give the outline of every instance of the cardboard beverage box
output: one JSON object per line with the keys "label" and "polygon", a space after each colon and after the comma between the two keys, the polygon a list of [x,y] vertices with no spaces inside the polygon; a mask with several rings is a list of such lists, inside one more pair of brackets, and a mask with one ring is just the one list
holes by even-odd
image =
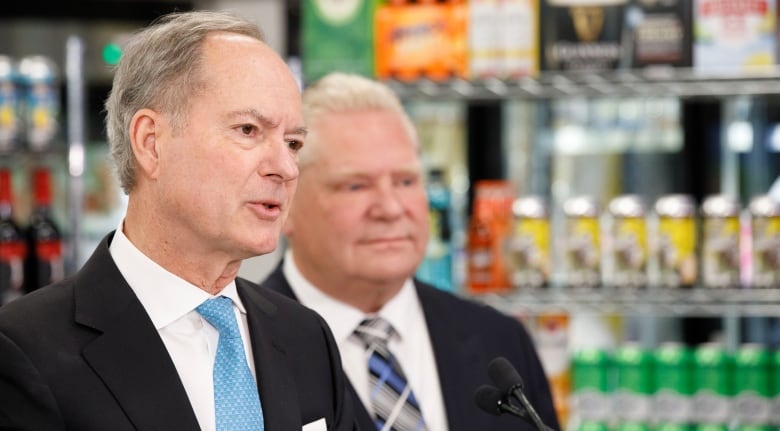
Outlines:
{"label": "cardboard beverage box", "polygon": [[311,82],[332,71],[350,72],[372,77],[374,73],[373,28],[373,19],[376,0],[302,0],[302,64],[304,81]]}
{"label": "cardboard beverage box", "polygon": [[777,41],[775,37],[777,16],[776,16],[776,0],[694,0],[694,24],[693,60],[695,71],[737,72],[772,67],[776,62],[775,53]]}
{"label": "cardboard beverage box", "polygon": [[623,19],[627,0],[543,0],[541,12],[542,69],[548,71],[577,71],[615,69],[620,65]]}

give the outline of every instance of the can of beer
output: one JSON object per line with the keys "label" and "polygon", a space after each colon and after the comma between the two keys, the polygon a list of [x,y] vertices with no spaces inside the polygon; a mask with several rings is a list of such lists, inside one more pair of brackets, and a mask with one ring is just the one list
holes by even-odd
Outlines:
{"label": "can of beer", "polygon": [[656,392],[654,398],[654,411],[659,423],[672,424],[686,424],[690,422],[692,406],[692,353],[690,349],[681,343],[668,342],[661,344],[655,352],[654,358],[656,387]]}
{"label": "can of beer", "polygon": [[652,418],[652,398],[654,390],[653,359],[650,353],[637,344],[633,343],[627,343],[618,348],[614,355],[614,360],[616,375],[616,388],[614,392],[614,406],[616,418],[627,423],[642,423],[649,422]]}
{"label": "can of beer", "polygon": [[645,206],[641,198],[637,195],[625,195],[614,198],[608,205],[611,223],[610,234],[610,246],[608,270],[605,274],[605,280],[613,286],[624,287],[642,287],[646,285],[648,247],[647,246],[647,228]]}
{"label": "can of beer", "polygon": [[0,152],[8,152],[12,151],[19,137],[21,126],[21,121],[19,117],[20,103],[19,101],[17,72],[14,60],[10,56],[0,55]]}
{"label": "can of beer", "polygon": [[780,203],[767,195],[753,197],[749,204],[749,210],[751,217],[751,261],[752,265],[751,286],[759,288],[775,288],[780,287]]}
{"label": "can of beer", "polygon": [[648,422],[644,422],[622,421],[615,427],[615,431],[654,431],[654,428],[650,426]]}
{"label": "can of beer", "polygon": [[660,286],[672,288],[681,287],[692,287],[697,281],[698,275],[696,206],[692,197],[688,195],[675,194],[660,197],[655,204],[655,212],[657,216],[657,242],[654,248],[658,271],[658,282]]}
{"label": "can of beer", "polygon": [[511,267],[513,285],[517,288],[546,286],[549,280],[550,268],[550,228],[548,208],[545,200],[539,196],[524,196],[514,200],[512,205],[513,221],[513,227],[508,244],[508,254]]}
{"label": "can of beer", "polygon": [[706,343],[698,346],[694,351],[693,381],[695,390],[693,397],[693,420],[700,424],[707,424],[728,426],[731,415],[731,405],[733,393],[734,364],[733,357],[726,352],[719,343]]}
{"label": "can of beer", "polygon": [[714,195],[706,198],[702,204],[703,226],[703,249],[702,276],[704,286],[712,288],[726,288],[740,287],[740,252],[739,247],[740,225],[740,204],[734,197],[723,195]]}
{"label": "can of beer", "polygon": [[772,388],[772,419],[771,423],[777,427],[780,426],[780,350],[776,349],[771,354],[771,360]]}
{"label": "can of beer", "polygon": [[33,150],[38,151],[47,149],[55,138],[59,128],[58,122],[60,106],[59,89],[59,75],[57,67],[52,60],[44,56],[36,55],[22,58],[19,64],[19,72],[22,89],[23,120],[27,145]]}
{"label": "can of beer", "polygon": [[571,287],[598,287],[601,282],[601,269],[600,210],[598,205],[593,197],[585,196],[579,196],[564,201],[563,210],[566,220],[566,233],[564,251],[565,277],[567,285]]}
{"label": "can of beer", "polygon": [[734,417],[739,425],[758,425],[769,424],[771,417],[771,391],[770,354],[764,345],[756,343],[746,343],[739,347],[735,355]]}
{"label": "can of beer", "polygon": [[583,348],[574,353],[572,367],[572,395],[575,414],[581,421],[606,421],[611,418],[609,373],[611,367],[609,354],[605,350],[598,348]]}

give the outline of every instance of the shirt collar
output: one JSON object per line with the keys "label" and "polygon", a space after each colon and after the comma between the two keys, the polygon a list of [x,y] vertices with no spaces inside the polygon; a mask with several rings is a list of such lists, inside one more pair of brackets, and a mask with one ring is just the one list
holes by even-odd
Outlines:
{"label": "shirt collar", "polygon": [[[161,329],[192,311],[203,302],[213,296],[165,269],[141,252],[122,232],[123,220],[117,229],[109,248],[111,254],[120,272],[136,295],[149,315],[156,329]],[[235,281],[231,281],[219,295],[229,297],[242,313],[247,313],[237,293]]]}
{"label": "shirt collar", "polygon": [[414,313],[421,313],[421,309],[412,278],[406,280],[401,290],[376,313],[367,315],[360,310],[323,293],[304,277],[294,262],[292,249],[288,249],[285,254],[282,266],[282,270],[295,295],[302,304],[317,311],[325,320],[329,326],[336,340],[340,343],[349,338],[361,321],[367,317],[379,316],[390,322],[401,341],[414,330],[416,320],[411,318]]}

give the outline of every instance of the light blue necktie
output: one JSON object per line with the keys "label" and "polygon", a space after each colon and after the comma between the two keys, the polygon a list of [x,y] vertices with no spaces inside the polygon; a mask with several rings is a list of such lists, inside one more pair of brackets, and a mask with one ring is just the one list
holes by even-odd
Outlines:
{"label": "light blue necktie", "polygon": [[230,298],[224,296],[220,296],[206,301],[196,308],[199,314],[220,332],[213,373],[216,422],[216,431],[264,431],[263,415],[256,383],[247,364],[245,352]]}

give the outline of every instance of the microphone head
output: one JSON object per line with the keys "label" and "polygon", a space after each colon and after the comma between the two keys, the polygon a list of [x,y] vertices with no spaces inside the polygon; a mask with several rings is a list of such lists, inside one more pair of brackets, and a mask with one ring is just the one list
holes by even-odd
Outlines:
{"label": "microphone head", "polygon": [[503,412],[500,407],[501,403],[503,403],[503,394],[498,388],[487,385],[482,385],[475,391],[474,398],[475,402],[481,409],[490,414],[498,416],[502,414]]}
{"label": "microphone head", "polygon": [[497,357],[490,362],[488,366],[488,373],[492,381],[495,383],[499,390],[506,394],[516,388],[523,389],[523,380],[512,364],[505,357]]}

